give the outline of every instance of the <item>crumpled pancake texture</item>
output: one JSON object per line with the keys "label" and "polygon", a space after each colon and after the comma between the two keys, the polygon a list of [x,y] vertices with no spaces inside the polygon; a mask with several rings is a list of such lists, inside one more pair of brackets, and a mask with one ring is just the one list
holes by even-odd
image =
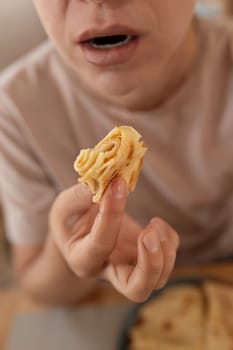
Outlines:
{"label": "crumpled pancake texture", "polygon": [[134,191],[139,175],[146,149],[143,142],[138,140],[142,137],[133,127],[127,126],[120,126],[113,129],[92,149],[85,149],[80,152],[74,164],[74,168],[80,175],[79,181],[88,184],[93,194],[93,202],[99,203],[107,186],[112,179],[117,176],[120,176],[124,178],[130,191]]}
{"label": "crumpled pancake texture", "polygon": [[129,331],[129,350],[233,350],[233,286],[219,282],[211,281],[207,281],[199,286],[190,285],[176,286],[166,289],[158,296],[141,308],[137,316],[135,324]]}

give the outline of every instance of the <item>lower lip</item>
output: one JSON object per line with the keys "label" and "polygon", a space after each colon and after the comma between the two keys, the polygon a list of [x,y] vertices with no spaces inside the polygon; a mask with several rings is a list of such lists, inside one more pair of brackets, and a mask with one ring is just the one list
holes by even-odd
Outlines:
{"label": "lower lip", "polygon": [[123,64],[127,62],[133,55],[138,46],[139,42],[139,38],[135,38],[137,39],[132,40],[127,44],[122,46],[109,49],[97,49],[88,44],[84,43],[85,44],[81,44],[81,48],[87,61],[92,64],[103,67],[107,66],[111,66]]}

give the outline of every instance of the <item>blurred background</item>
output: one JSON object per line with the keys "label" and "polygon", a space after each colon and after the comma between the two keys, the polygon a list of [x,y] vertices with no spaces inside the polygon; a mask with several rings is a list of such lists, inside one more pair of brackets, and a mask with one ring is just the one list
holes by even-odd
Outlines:
{"label": "blurred background", "polygon": [[12,0],[8,0],[6,1],[1,1],[0,5],[0,70],[1,70],[10,63],[45,39],[45,34],[42,29],[32,4],[32,0],[22,0],[18,1]]}
{"label": "blurred background", "polygon": [[[1,71],[21,56],[38,45],[41,42],[46,39],[46,35],[43,30],[40,24],[32,4],[32,0],[22,0],[18,1],[12,0],[0,1],[0,71]],[[196,10],[199,15],[208,16],[212,16],[233,15],[233,0],[202,0],[197,1]],[[11,275],[8,261],[9,251],[7,243],[4,234],[4,225],[0,208],[0,286],[8,283],[11,279]]]}

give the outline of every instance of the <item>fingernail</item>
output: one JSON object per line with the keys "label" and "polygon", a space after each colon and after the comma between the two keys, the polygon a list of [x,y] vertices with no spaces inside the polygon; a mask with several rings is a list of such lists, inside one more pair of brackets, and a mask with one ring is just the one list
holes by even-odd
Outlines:
{"label": "fingernail", "polygon": [[144,236],[143,241],[144,245],[146,249],[153,253],[158,251],[159,249],[159,241],[155,232],[154,231],[150,231]]}
{"label": "fingernail", "polygon": [[116,198],[124,198],[126,195],[127,187],[126,189],[126,184],[124,180],[120,178],[118,178],[112,181],[111,187],[112,195]]}
{"label": "fingernail", "polygon": [[166,234],[162,231],[159,231],[158,229],[158,237],[161,242],[168,240],[167,239],[167,238]]}

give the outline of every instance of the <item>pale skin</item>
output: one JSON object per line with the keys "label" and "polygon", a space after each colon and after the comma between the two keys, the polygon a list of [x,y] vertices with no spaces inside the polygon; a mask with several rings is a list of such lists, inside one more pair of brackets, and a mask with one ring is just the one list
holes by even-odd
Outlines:
{"label": "pale skin", "polygon": [[[194,0],[110,0],[101,1],[87,0],[33,0],[46,30],[62,56],[83,83],[83,87],[106,103],[110,103],[120,108],[145,110],[156,106],[169,96],[182,81],[194,64],[198,49],[198,38],[192,21]],[[37,247],[13,246],[15,268],[22,286],[32,295],[49,303],[68,304],[77,302],[94,288],[100,278],[112,284],[114,288],[131,300],[138,302],[146,300],[154,289],[158,289],[165,285],[174,266],[179,242],[179,236],[172,227],[161,219],[154,217],[144,229],[126,214],[125,209],[128,193],[125,181],[118,177],[108,186],[100,205],[93,204],[91,192],[85,184],[77,184],[61,193],[52,206],[49,219],[49,231],[44,246]],[[126,25],[134,26],[143,33],[141,48],[129,62],[116,67],[97,67],[86,62],[81,52],[74,43],[74,37],[91,25],[111,24],[111,20]]]}

